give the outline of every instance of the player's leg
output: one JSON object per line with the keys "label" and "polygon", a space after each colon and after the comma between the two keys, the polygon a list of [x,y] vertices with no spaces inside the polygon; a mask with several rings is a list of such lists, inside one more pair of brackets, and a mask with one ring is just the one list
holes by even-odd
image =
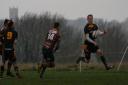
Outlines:
{"label": "player's leg", "polygon": [[80,49],[81,47],[81,54],[79,58],[77,59],[76,63],[79,64],[81,60],[82,61],[86,63],[87,62],[86,58],[87,60],[86,56],[88,56],[87,51],[87,45],[81,45]]}
{"label": "player's leg", "polygon": [[81,60],[82,61],[86,63],[86,59],[85,56],[86,56],[84,52],[84,50],[82,50],[80,58],[79,56],[77,60],[76,59],[76,64],[79,64]]}
{"label": "player's leg", "polygon": [[84,52],[85,55],[78,58],[76,62],[77,62],[77,64],[81,61],[87,63],[89,63],[91,58],[91,52]]}
{"label": "player's leg", "polygon": [[43,78],[44,74],[44,72],[45,72],[47,67],[51,68],[55,67],[54,61],[54,57],[53,52],[49,50],[48,52],[47,50],[47,55],[44,56],[46,56],[45,61],[47,63],[43,64],[43,66],[42,70],[40,74],[40,78]]}
{"label": "player's leg", "polygon": [[79,64],[81,60],[82,61],[85,62],[85,57],[81,56],[77,59],[76,63]]}
{"label": "player's leg", "polygon": [[7,60],[8,59],[5,51],[3,51],[2,54],[2,62],[0,68],[0,76],[2,79],[5,69],[5,63]]}
{"label": "player's leg", "polygon": [[11,51],[6,51],[6,56],[8,56],[8,57],[7,70],[7,71],[6,75],[10,77],[14,77],[14,76],[11,72],[12,62],[13,64],[12,60]]}
{"label": "player's leg", "polygon": [[17,78],[21,78],[20,71],[19,73],[19,69],[16,62],[16,55],[14,51],[12,51],[11,55],[12,57],[11,58],[12,64],[14,68],[15,73],[17,77]]}
{"label": "player's leg", "polygon": [[11,70],[12,64],[13,63],[9,60],[7,64],[7,71],[6,75],[9,77],[16,77],[12,74]]}
{"label": "player's leg", "polygon": [[43,47],[42,52],[43,56],[42,63],[40,67],[40,78],[43,78],[45,72],[48,65],[47,60],[48,54],[48,50],[44,48]]}
{"label": "player's leg", "polygon": [[92,47],[90,43],[87,43],[87,47],[84,51],[86,60],[86,63],[89,63],[91,58]]}
{"label": "player's leg", "polygon": [[4,70],[4,65],[1,65],[0,70],[1,68],[0,74],[0,78],[3,78]]}
{"label": "player's leg", "polygon": [[47,65],[46,61],[42,61],[44,62],[41,64],[40,71],[40,78],[43,78],[45,72],[47,67]]}
{"label": "player's leg", "polygon": [[44,62],[46,63],[42,64],[42,69],[40,74],[40,78],[43,78],[44,74],[44,72],[45,72],[47,67],[50,67],[51,68],[55,66],[54,61],[54,56],[52,51],[47,49],[43,49]]}
{"label": "player's leg", "polygon": [[108,66],[106,59],[104,56],[103,51],[102,53],[101,49],[97,49],[97,54],[100,58],[106,69],[107,70],[112,69],[112,66]]}
{"label": "player's leg", "polygon": [[4,65],[5,67],[5,60],[2,56],[2,61],[0,67],[0,78],[3,78],[4,70],[5,70]]}
{"label": "player's leg", "polygon": [[89,63],[91,58],[91,53],[88,49],[88,51],[85,51],[85,54],[86,62]]}
{"label": "player's leg", "polygon": [[96,46],[92,44],[90,44],[91,49],[90,47],[92,53],[96,53],[97,55],[98,56],[99,56],[106,69],[107,70],[111,69],[110,65],[109,67],[106,61],[106,57],[105,59],[103,52],[102,52],[100,48],[99,50],[99,46]]}
{"label": "player's leg", "polygon": [[13,64],[14,68],[17,78],[22,78],[19,72],[19,69],[16,63],[16,61],[14,61]]}
{"label": "player's leg", "polygon": [[52,51],[50,51],[49,54],[49,61],[48,59],[49,64],[48,62],[48,67],[52,68],[55,67],[54,59],[54,55]]}

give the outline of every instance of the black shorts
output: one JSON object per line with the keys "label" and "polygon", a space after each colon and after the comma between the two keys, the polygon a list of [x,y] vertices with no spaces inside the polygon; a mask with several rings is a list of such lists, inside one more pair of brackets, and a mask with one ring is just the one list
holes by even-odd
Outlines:
{"label": "black shorts", "polygon": [[0,55],[2,55],[3,51],[3,47],[4,46],[0,45]]}
{"label": "black shorts", "polygon": [[99,48],[99,46],[95,46],[95,45],[87,41],[85,41],[85,45],[87,45],[87,50],[92,53],[96,53]]}
{"label": "black shorts", "polygon": [[0,51],[0,55],[2,55],[2,53],[4,52]]}
{"label": "black shorts", "polygon": [[15,50],[4,50],[3,54],[2,59],[4,63],[7,61],[15,62],[16,61],[16,57],[14,51]]}
{"label": "black shorts", "polygon": [[43,59],[45,62],[54,62],[54,58],[53,51],[49,49],[43,47],[42,49]]}

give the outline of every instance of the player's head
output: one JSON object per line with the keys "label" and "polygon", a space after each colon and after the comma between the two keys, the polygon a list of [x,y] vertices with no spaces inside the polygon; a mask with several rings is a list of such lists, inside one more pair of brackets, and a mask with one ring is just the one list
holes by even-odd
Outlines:
{"label": "player's head", "polygon": [[4,26],[7,26],[9,21],[10,20],[6,19],[4,21]]}
{"label": "player's head", "polygon": [[55,22],[53,26],[54,28],[59,29],[60,24],[58,23],[60,22]]}
{"label": "player's head", "polygon": [[88,24],[89,23],[93,23],[93,15],[91,14],[90,13],[87,17]]}
{"label": "player's head", "polygon": [[9,28],[13,28],[14,24],[15,23],[11,20],[9,20],[8,25]]}

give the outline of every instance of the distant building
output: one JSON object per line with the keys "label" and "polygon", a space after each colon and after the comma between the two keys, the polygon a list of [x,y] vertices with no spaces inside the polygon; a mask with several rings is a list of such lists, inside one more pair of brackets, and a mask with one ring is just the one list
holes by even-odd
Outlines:
{"label": "distant building", "polygon": [[15,21],[18,19],[18,8],[12,7],[13,8],[9,8],[9,18]]}

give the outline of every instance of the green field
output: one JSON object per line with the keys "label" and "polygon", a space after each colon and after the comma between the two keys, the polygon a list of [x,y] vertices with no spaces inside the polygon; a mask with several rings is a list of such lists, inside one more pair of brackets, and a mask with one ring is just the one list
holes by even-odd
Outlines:
{"label": "green field", "polygon": [[23,79],[9,78],[1,79],[0,81],[0,85],[128,85],[128,72],[124,71],[117,72],[115,71],[106,71],[102,70],[98,71],[88,70],[89,71],[84,71],[80,73],[79,71],[47,71],[45,75],[44,79],[40,79],[39,76],[38,72],[36,71],[22,71]]}

